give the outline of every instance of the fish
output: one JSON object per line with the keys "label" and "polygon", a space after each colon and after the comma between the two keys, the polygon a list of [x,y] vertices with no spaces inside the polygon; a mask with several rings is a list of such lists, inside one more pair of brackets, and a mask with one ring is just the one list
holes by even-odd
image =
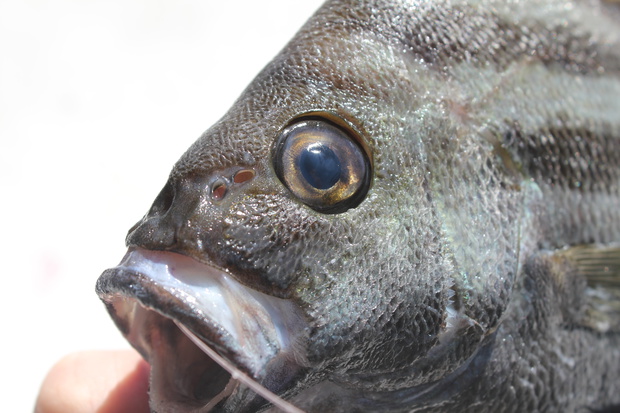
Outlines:
{"label": "fish", "polygon": [[609,411],[620,408],[620,8],[617,2],[600,0],[328,0],[251,83],[227,113],[182,154],[146,215],[128,231],[126,257],[99,277],[95,290],[123,335],[151,366],[149,395],[152,412],[251,412],[255,411],[320,412],[438,412]]}

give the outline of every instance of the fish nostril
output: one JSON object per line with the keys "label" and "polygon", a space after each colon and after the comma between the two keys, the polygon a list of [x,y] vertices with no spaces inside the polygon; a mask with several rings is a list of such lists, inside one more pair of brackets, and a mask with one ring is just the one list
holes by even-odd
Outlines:
{"label": "fish nostril", "polygon": [[227,190],[227,187],[225,183],[220,181],[215,183],[212,188],[211,194],[213,199],[215,200],[219,200],[223,199],[226,194]]}
{"label": "fish nostril", "polygon": [[254,170],[250,169],[241,169],[231,175],[221,174],[211,185],[210,196],[215,201],[221,200],[227,195],[229,190],[236,184],[242,184],[254,178],[255,174]]}
{"label": "fish nostril", "polygon": [[250,180],[255,176],[255,172],[253,170],[247,169],[245,170],[241,170],[235,173],[234,177],[233,178],[233,182],[238,184],[243,183]]}

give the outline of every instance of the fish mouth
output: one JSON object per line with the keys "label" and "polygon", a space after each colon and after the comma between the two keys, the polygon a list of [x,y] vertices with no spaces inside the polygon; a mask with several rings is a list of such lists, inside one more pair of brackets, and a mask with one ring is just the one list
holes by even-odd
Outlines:
{"label": "fish mouth", "polygon": [[300,411],[275,394],[284,394],[297,379],[304,374],[302,348],[299,344],[306,324],[301,309],[291,301],[270,296],[247,287],[234,280],[228,273],[177,253],[130,248],[119,265],[104,272],[97,282],[97,291],[117,325],[131,345],[136,348],[151,366],[149,393],[151,410],[158,412],[254,411],[272,403],[284,411]]}

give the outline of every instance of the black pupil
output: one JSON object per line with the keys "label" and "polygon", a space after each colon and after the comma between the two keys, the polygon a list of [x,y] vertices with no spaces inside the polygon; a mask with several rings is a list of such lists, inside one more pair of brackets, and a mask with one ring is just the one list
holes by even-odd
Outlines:
{"label": "black pupil", "polygon": [[309,184],[315,188],[324,190],[330,188],[340,180],[341,170],[340,162],[336,154],[329,148],[319,143],[314,143],[301,152],[299,162],[300,171]]}

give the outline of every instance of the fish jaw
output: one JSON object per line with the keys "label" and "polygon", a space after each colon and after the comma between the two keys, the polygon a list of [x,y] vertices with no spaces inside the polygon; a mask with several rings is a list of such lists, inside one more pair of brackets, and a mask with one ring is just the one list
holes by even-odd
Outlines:
{"label": "fish jaw", "polygon": [[[284,392],[299,376],[304,374],[302,338],[306,324],[301,310],[291,301],[269,296],[242,285],[225,272],[180,254],[131,247],[119,265],[104,272],[97,282],[97,292],[125,337],[151,365],[150,390],[151,409],[155,411],[199,412],[222,408],[243,411],[254,410],[267,402],[246,384],[256,385],[268,393],[262,397]],[[205,354],[204,347],[211,350],[214,358]]]}

